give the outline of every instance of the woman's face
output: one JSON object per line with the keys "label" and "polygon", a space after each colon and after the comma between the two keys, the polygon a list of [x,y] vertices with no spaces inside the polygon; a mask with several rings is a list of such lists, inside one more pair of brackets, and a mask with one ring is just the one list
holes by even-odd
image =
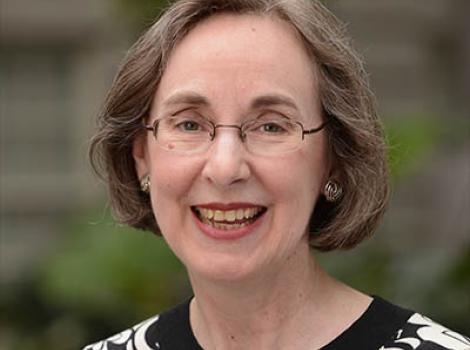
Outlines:
{"label": "woman's face", "polygon": [[[134,143],[134,156],[139,177],[150,174],[150,193],[154,214],[164,237],[171,248],[193,275],[213,280],[237,281],[278,268],[297,252],[307,252],[307,225],[316,201],[329,173],[324,131],[306,136],[300,148],[289,153],[267,156],[254,155],[247,151],[235,128],[220,128],[209,149],[197,155],[183,155],[159,147],[150,132]],[[287,116],[302,123],[307,130],[322,124],[316,77],[302,44],[291,27],[280,19],[250,15],[217,15],[196,26],[174,49],[155,95],[149,121],[184,110],[189,115],[201,115],[217,124],[235,124],[267,114]]]}

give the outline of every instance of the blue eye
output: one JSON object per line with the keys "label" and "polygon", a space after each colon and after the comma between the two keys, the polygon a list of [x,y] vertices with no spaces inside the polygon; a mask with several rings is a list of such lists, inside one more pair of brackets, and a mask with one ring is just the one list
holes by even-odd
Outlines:
{"label": "blue eye", "polygon": [[177,124],[176,127],[184,131],[197,131],[200,129],[200,125],[195,121],[191,120],[186,120]]}
{"label": "blue eye", "polygon": [[261,128],[263,132],[270,133],[280,133],[285,131],[285,129],[283,127],[276,123],[272,122],[270,122],[262,124]]}
{"label": "blue eye", "polygon": [[184,134],[206,132],[210,130],[210,126],[207,121],[202,118],[196,116],[192,116],[187,114],[179,115],[172,116],[168,118],[163,119],[166,130],[170,132],[176,133],[180,133]]}

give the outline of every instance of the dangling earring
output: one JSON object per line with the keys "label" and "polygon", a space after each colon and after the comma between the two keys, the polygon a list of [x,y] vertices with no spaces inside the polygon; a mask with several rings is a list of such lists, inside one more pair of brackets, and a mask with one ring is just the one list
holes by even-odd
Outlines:
{"label": "dangling earring", "polygon": [[343,191],[342,188],[337,182],[329,180],[326,184],[323,192],[325,197],[328,202],[336,202],[341,196]]}
{"label": "dangling earring", "polygon": [[147,174],[143,176],[140,181],[140,185],[141,191],[148,194],[150,189],[150,178],[149,174]]}

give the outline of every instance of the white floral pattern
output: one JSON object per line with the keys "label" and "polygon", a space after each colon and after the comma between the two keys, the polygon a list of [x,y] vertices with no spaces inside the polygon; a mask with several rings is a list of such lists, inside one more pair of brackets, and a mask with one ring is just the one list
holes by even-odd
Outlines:
{"label": "white floral pattern", "polygon": [[146,333],[149,327],[158,321],[160,315],[157,315],[129,329],[115,335],[105,340],[87,346],[82,350],[155,350],[160,349],[159,343],[152,344],[148,344],[146,340]]}
{"label": "white floral pattern", "polygon": [[381,347],[379,350],[460,350],[470,350],[470,338],[464,336],[445,327],[418,313],[414,313],[408,320],[406,324],[399,330],[392,344]]}

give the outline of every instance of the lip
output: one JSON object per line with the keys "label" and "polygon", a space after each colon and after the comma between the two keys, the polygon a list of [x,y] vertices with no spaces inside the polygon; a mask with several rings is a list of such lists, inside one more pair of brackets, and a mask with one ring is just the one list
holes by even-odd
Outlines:
{"label": "lip", "polygon": [[196,207],[215,210],[224,210],[224,211],[236,209],[242,209],[256,207],[264,207],[264,206],[252,203],[246,202],[233,202],[229,203],[211,202],[212,203],[207,203],[194,205],[194,207]]}
{"label": "lip", "polygon": [[[204,223],[198,218],[196,213],[191,209],[192,216],[197,226],[203,234],[211,238],[219,240],[236,240],[246,236],[252,233],[256,228],[262,224],[266,212],[259,217],[252,223],[246,226],[236,229],[230,230],[226,230],[218,229],[210,225]],[[260,206],[250,203],[231,203],[227,204],[217,203],[208,203],[201,205],[197,205],[197,207],[215,210],[227,210],[247,208],[256,207]]]}

